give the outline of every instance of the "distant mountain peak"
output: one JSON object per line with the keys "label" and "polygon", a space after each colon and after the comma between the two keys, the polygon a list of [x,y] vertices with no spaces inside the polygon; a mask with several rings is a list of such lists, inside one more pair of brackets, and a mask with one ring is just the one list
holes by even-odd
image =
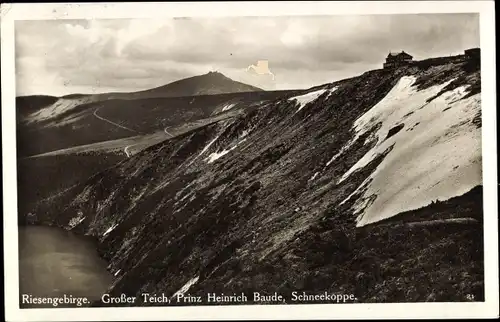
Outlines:
{"label": "distant mountain peak", "polygon": [[210,71],[204,75],[200,75],[200,76],[204,76],[209,77],[216,79],[223,79],[233,81],[235,80],[233,80],[222,73],[218,71]]}
{"label": "distant mountain peak", "polygon": [[210,71],[204,75],[200,75],[200,76],[204,76],[219,77],[228,78],[229,80],[229,78],[220,72],[218,71]]}
{"label": "distant mountain peak", "polygon": [[151,94],[157,96],[168,97],[172,97],[204,95],[211,95],[242,92],[258,92],[264,90],[250,85],[235,81],[218,71],[210,71],[205,74],[200,75],[187,78],[176,81],[159,87],[136,93],[147,94]]}

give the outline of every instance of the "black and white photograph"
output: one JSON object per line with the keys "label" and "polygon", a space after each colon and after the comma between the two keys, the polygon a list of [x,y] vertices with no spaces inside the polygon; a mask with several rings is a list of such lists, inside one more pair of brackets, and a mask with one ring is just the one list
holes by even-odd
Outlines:
{"label": "black and white photograph", "polygon": [[[151,3],[135,15],[129,3],[128,15],[118,16],[120,4],[42,4],[38,18],[34,12],[14,19],[16,4],[2,7],[2,66],[11,84],[2,83],[3,159],[4,208],[5,256],[12,255],[5,274],[13,286],[10,298],[16,318],[82,320],[88,310],[97,313],[88,319],[104,321],[98,309],[108,309],[125,319],[169,318],[171,312],[207,311],[212,317],[263,318],[266,310],[274,310],[273,316],[289,317],[299,307],[312,317],[356,317],[365,305],[406,304],[403,315],[425,314],[426,305],[433,303],[436,317],[454,314],[446,305],[462,305],[462,316],[498,316],[497,188],[495,122],[494,28],[490,30],[492,1],[459,1],[433,13],[431,2],[410,2],[422,10],[395,10],[408,5],[397,1],[376,5],[376,1],[366,7],[331,2],[290,4],[290,13],[266,2],[232,3],[221,13],[222,3],[184,4]],[[306,8],[325,7],[308,14]],[[103,15],[118,6],[114,16]]]}

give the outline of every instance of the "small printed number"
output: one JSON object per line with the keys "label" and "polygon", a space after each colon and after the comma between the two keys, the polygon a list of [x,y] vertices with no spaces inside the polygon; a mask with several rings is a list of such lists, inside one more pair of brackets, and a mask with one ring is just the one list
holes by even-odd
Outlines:
{"label": "small printed number", "polygon": [[475,298],[473,294],[467,294],[466,297],[466,299],[471,301],[475,299],[473,298]]}

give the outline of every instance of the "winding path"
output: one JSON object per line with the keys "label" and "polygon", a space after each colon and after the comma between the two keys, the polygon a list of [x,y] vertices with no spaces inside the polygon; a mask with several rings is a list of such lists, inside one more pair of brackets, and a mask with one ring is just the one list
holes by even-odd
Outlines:
{"label": "winding path", "polygon": [[168,127],[164,129],[164,131],[166,134],[170,136],[170,138],[173,138],[175,136],[173,134],[169,133],[167,129],[168,129]]}
{"label": "winding path", "polygon": [[[141,133],[137,131],[124,126],[116,123],[110,120],[100,116],[97,113],[99,109],[100,108],[98,108],[94,110],[93,115],[97,118],[113,125],[129,131],[132,132],[137,133]],[[132,155],[130,151],[129,153],[129,148],[138,144],[140,143],[135,143],[137,144],[132,144],[125,147],[124,149],[124,153],[125,153],[128,158]],[[164,133],[168,135],[170,139],[176,136],[169,132],[168,131],[168,127],[164,129]]]}
{"label": "winding path", "polygon": [[[98,115],[97,112],[99,109],[98,107],[93,113],[94,116],[99,119],[113,125],[121,128],[135,133],[139,133],[138,131],[134,130],[109,120]],[[127,156],[128,157],[132,156],[131,155],[128,151],[129,148],[135,144],[131,145],[129,145],[124,148],[124,151]]]}
{"label": "winding path", "polygon": [[128,158],[129,156],[130,158],[130,155],[128,151],[128,148],[134,145],[129,145],[125,147],[124,150],[124,151]]}
{"label": "winding path", "polygon": [[100,109],[98,108],[94,111],[93,115],[97,118],[101,120],[111,124],[113,125],[121,128],[135,133],[139,133],[138,131],[134,130],[116,123],[109,120],[98,115],[97,112]]}

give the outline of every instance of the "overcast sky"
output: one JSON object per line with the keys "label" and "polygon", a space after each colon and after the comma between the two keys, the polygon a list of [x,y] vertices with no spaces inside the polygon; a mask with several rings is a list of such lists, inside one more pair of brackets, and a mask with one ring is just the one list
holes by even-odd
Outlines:
{"label": "overcast sky", "polygon": [[[427,14],[421,15],[321,16],[297,17],[265,17],[153,19],[16,21],[16,51],[17,95],[45,94],[58,96],[73,93],[85,93],[141,90],[163,85],[176,80],[217,70],[229,77],[267,90],[276,89],[305,88],[360,74],[371,69],[380,68],[388,52],[405,50],[417,59],[461,53],[464,49],[479,46],[479,16],[475,14]],[[274,80],[269,76],[253,76],[245,69],[251,64],[255,64],[259,60],[268,60],[270,70],[276,75]]]}

